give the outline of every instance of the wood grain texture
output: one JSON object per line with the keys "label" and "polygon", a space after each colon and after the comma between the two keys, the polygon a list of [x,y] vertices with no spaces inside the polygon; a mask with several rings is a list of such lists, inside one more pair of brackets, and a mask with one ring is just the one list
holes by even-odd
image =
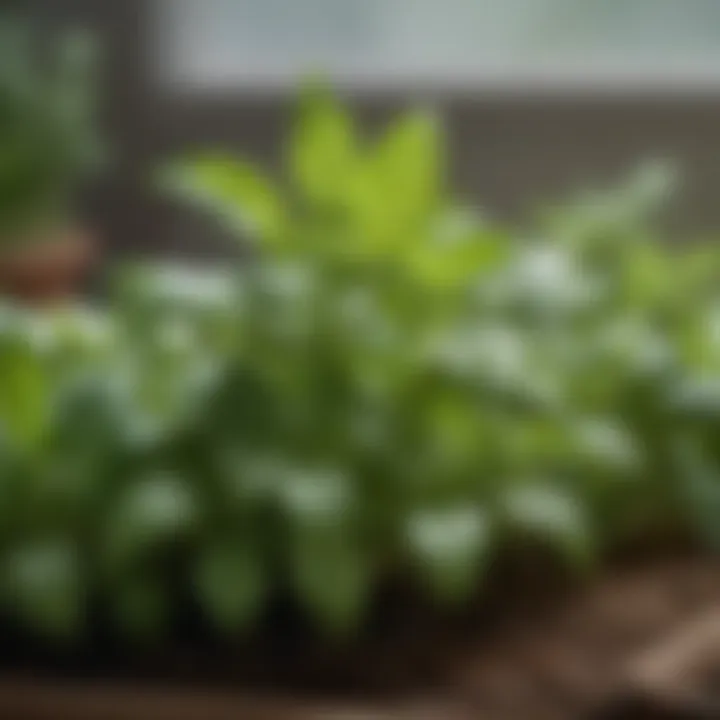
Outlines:
{"label": "wood grain texture", "polygon": [[386,705],[336,704],[329,702],[294,701],[290,699],[255,698],[234,693],[194,690],[148,688],[112,684],[85,685],[6,678],[0,682],[0,718],[11,720],[471,720],[472,715],[441,703],[418,701],[410,705]]}

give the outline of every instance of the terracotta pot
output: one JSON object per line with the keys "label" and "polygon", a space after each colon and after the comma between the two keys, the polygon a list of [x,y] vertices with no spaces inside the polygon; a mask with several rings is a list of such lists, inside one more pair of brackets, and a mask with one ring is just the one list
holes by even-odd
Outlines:
{"label": "terracotta pot", "polygon": [[66,298],[76,293],[90,268],[95,256],[93,243],[86,233],[74,230],[60,232],[41,241],[10,245],[4,250],[0,242],[0,294],[27,302],[40,303],[55,302]]}

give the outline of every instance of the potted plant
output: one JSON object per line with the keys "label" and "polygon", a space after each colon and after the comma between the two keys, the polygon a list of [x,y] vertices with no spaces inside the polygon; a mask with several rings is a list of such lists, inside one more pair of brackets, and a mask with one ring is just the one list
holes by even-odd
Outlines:
{"label": "potted plant", "polygon": [[98,156],[98,144],[93,123],[93,102],[92,83],[93,51],[88,38],[76,34],[68,35],[53,43],[50,52],[40,48],[43,39],[34,28],[16,19],[0,18],[0,291],[16,297],[35,300],[54,298],[72,291],[88,266],[92,254],[88,235],[77,226],[74,202],[81,184],[95,167]]}

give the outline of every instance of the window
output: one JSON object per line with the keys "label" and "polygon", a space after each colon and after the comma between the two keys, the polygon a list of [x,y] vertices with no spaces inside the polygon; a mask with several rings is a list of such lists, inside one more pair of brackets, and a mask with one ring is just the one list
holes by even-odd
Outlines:
{"label": "window", "polygon": [[415,83],[509,88],[534,84],[590,84],[683,86],[720,82],[720,2],[716,0],[157,0],[161,43],[160,70],[163,81],[180,88],[253,89],[288,87],[307,74],[326,71],[332,79],[346,86],[395,87]]}
{"label": "window", "polygon": [[514,220],[539,201],[572,193],[580,186],[611,183],[641,160],[659,157],[675,160],[684,176],[684,192],[672,219],[682,228],[703,230],[720,226],[720,165],[715,148],[720,148],[720,0],[117,0],[17,0],[18,4],[65,25],[83,24],[95,29],[104,45],[108,128],[117,164],[93,206],[100,233],[111,249],[214,254],[216,246],[149,190],[148,178],[164,159],[193,147],[228,147],[270,164],[278,161],[288,105],[283,91],[316,69],[330,70],[335,86],[367,88],[352,99],[359,118],[372,124],[377,115],[391,115],[398,106],[426,99],[440,103],[447,124],[454,184],[463,197],[483,205],[493,215]]}

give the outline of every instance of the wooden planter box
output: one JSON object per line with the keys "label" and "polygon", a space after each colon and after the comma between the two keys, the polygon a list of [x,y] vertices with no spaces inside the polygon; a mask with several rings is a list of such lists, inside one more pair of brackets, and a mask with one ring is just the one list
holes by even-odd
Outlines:
{"label": "wooden planter box", "polygon": [[229,692],[190,690],[175,688],[166,689],[117,684],[72,684],[39,680],[17,679],[7,677],[0,682],[0,719],[5,720],[366,720],[471,720],[472,714],[435,703],[418,701],[407,705],[381,706],[323,703],[314,704],[308,701],[277,700],[251,697]]}

